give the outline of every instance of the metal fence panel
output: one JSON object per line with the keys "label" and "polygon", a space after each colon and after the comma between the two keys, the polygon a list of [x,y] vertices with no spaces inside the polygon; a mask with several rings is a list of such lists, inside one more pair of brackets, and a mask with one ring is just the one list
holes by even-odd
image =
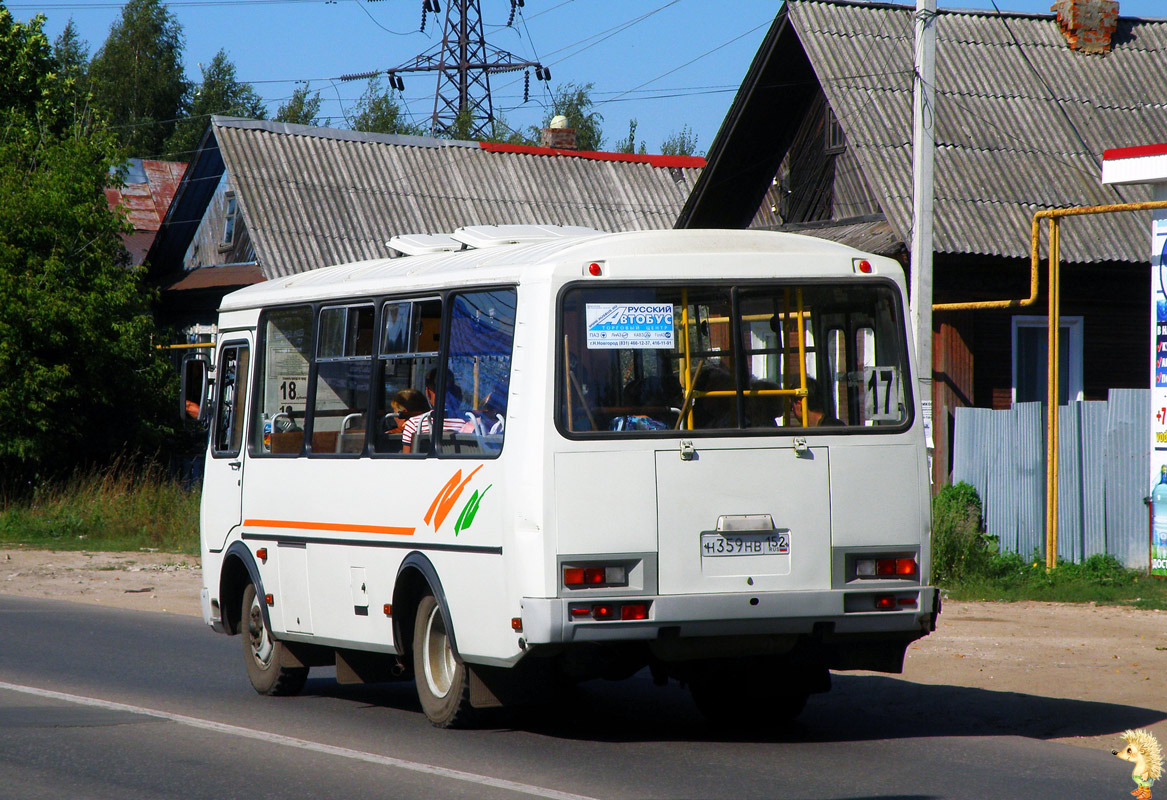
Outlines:
{"label": "metal fence panel", "polygon": [[1149,438],[1150,390],[1116,390],[1109,393],[1109,417],[1106,468],[1106,491],[1107,551],[1129,567],[1147,569],[1149,556],[1148,537],[1148,514],[1144,499],[1150,491],[1148,442]]}
{"label": "metal fence panel", "polygon": [[1078,404],[1081,430],[1081,448],[1080,452],[1083,542],[1083,557],[1106,553],[1106,462],[1108,403],[1100,401],[1089,401]]}
{"label": "metal fence panel", "polygon": [[1079,418],[1075,404],[1059,408],[1058,423],[1058,522],[1057,555],[1059,559],[1076,563],[1081,560],[1082,544],[1082,506],[1081,502],[1082,474],[1080,459],[1081,446]]}
{"label": "metal fence panel", "polygon": [[1044,404],[1039,402],[1016,403],[1013,410],[1017,418],[1018,426],[1015,444],[1017,456],[1018,470],[1014,477],[1018,499],[1019,517],[1017,542],[1012,551],[1028,557],[1035,552],[1045,553],[1045,417]]}
{"label": "metal fence panel", "polygon": [[[1148,493],[1149,454],[1147,450],[1149,399],[1148,390],[1111,390],[1108,401],[1079,402],[1059,409],[1059,558],[1076,561],[1097,553],[1110,553],[1129,567],[1147,568],[1147,512],[1144,499]],[[982,498],[987,533],[997,537],[1002,551],[1045,557],[1045,415],[1042,403],[1019,403],[1007,410],[960,408],[955,410],[953,480],[970,482]]]}

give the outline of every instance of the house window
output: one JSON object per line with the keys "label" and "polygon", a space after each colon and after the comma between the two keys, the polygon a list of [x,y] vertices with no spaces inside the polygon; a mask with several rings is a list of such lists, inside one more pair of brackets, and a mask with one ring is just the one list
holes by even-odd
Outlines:
{"label": "house window", "polygon": [[844,151],[846,146],[845,136],[841,124],[831,108],[827,107],[825,111],[826,116],[825,125],[825,150],[826,154],[840,153]]}
{"label": "house window", "polygon": [[237,200],[234,194],[226,194],[226,204],[223,236],[221,242],[221,247],[229,247],[234,243],[237,212],[238,208],[237,204]]}
{"label": "house window", "polygon": [[[1047,317],[1034,316],[1014,316],[1012,323],[1013,402],[1047,401],[1048,340]],[[1083,399],[1083,317],[1061,317],[1059,336],[1059,405]]]}

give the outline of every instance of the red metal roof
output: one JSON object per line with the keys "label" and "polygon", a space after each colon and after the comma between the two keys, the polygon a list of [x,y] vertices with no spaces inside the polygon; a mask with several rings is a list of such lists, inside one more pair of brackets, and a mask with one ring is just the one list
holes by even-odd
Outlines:
{"label": "red metal roof", "polygon": [[128,183],[120,188],[106,188],[105,193],[110,209],[121,207],[125,210],[128,219],[136,231],[157,231],[181,180],[187,165],[183,162],[174,162],[142,160],[141,164],[146,176],[146,183]]}

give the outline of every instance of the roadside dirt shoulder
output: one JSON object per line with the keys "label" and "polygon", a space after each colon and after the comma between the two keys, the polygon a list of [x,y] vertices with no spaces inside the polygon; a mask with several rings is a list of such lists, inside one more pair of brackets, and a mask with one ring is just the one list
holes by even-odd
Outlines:
{"label": "roadside dirt shoulder", "polygon": [[[1167,612],[1078,604],[1027,603],[965,603],[946,600],[937,631],[910,646],[903,678],[914,683],[965,687],[1037,697],[1069,699],[1146,710],[1141,716],[1161,741],[1167,743]],[[0,548],[0,593],[92,603],[113,607],[199,616],[201,575],[198,557],[150,552],[120,553],[56,552]],[[1040,721],[1016,720],[1016,730],[1041,730],[1041,737],[1107,750],[1117,747],[1117,734],[1087,737],[1068,735],[1075,727],[1072,721],[1052,717]],[[1010,730],[1010,720],[994,720],[997,729]],[[978,714],[974,707],[960,713]]]}

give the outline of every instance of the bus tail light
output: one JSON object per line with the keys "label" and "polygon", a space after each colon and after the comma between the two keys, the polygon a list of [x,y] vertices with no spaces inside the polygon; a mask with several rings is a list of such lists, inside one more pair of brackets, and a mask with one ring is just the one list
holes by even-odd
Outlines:
{"label": "bus tail light", "polygon": [[915,557],[904,557],[892,558],[871,558],[857,559],[855,563],[857,577],[863,578],[876,577],[915,577],[918,573],[918,566]]}
{"label": "bus tail light", "polygon": [[643,602],[617,603],[605,602],[571,604],[568,611],[569,618],[574,621],[585,620],[608,621],[641,621],[649,619],[649,603]]}
{"label": "bus tail light", "polygon": [[647,608],[646,604],[640,603],[634,603],[630,604],[626,604],[621,607],[621,620],[643,620],[647,619]]}
{"label": "bus tail light", "polygon": [[563,585],[567,588],[575,589],[582,588],[602,588],[627,585],[627,569],[622,565],[608,566],[594,565],[596,566],[568,567],[563,567]]}
{"label": "bus tail light", "polygon": [[876,610],[886,611],[887,610],[895,610],[897,606],[896,598],[892,595],[882,595],[875,598],[875,602],[874,603]]}

